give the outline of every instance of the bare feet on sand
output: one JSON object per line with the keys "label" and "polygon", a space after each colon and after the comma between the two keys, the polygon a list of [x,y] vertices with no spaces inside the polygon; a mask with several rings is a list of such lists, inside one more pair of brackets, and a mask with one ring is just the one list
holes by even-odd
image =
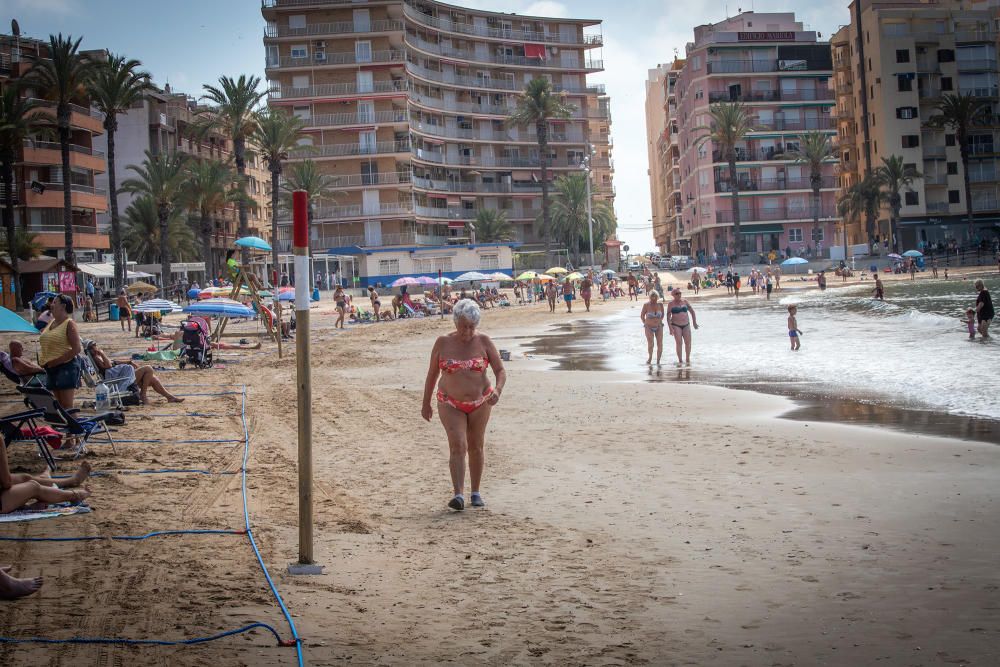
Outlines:
{"label": "bare feet on sand", "polygon": [[5,600],[12,600],[33,594],[41,588],[44,582],[42,577],[18,579],[9,575],[10,566],[4,566],[0,568],[0,599]]}

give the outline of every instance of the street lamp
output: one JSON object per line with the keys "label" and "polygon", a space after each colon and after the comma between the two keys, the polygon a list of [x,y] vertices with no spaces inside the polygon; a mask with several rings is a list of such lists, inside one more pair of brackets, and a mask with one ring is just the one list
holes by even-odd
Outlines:
{"label": "street lamp", "polygon": [[587,153],[581,161],[580,167],[585,172],[586,179],[587,212],[589,236],[590,264],[592,269],[595,265],[595,260],[593,234],[592,202],[591,189],[591,158],[595,152],[588,140],[587,147]]}

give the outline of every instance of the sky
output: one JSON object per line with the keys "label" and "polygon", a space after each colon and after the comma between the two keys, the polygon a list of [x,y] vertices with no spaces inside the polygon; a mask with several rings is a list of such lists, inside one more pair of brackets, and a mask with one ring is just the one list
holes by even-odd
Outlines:
{"label": "sky", "polygon": [[[619,238],[629,244],[631,252],[653,250],[644,109],[647,70],[683,54],[686,43],[692,39],[694,26],[721,20],[742,10],[767,11],[794,11],[807,30],[818,30],[824,39],[849,21],[848,0],[785,1],[775,0],[710,0],[690,2],[658,0],[451,0],[454,5],[539,16],[592,18],[603,20],[604,49],[590,52],[594,58],[603,58],[606,71],[587,78],[590,83],[605,83],[612,102],[612,134]],[[9,32],[9,19],[17,18],[23,35],[42,39],[57,31],[83,37],[82,48],[103,48],[140,60],[159,86],[169,82],[174,90],[200,96],[202,84],[216,81],[221,74],[255,73],[263,77],[264,53],[260,0],[174,0],[164,3],[141,0],[1,0],[0,5],[0,31]]]}

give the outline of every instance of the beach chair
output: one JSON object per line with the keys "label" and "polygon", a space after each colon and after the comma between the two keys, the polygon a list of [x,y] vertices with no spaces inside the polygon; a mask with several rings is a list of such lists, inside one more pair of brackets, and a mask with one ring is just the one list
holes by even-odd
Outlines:
{"label": "beach chair", "polygon": [[0,431],[7,447],[21,443],[32,443],[36,445],[40,454],[51,470],[56,470],[56,464],[48,443],[39,430],[39,420],[44,420],[44,410],[34,409],[14,414],[0,417]]}
{"label": "beach chair", "polygon": [[123,398],[132,396],[134,392],[130,388],[135,382],[134,374],[114,380],[106,379],[99,370],[89,350],[89,341],[84,341],[83,351],[79,356],[81,364],[81,373],[83,381],[89,388],[94,389],[102,382],[108,387],[108,401],[117,409],[125,409]]}
{"label": "beach chair", "polygon": [[82,455],[93,436],[103,434],[107,443],[111,445],[113,453],[117,453],[115,443],[106,422],[113,413],[109,412],[85,416],[81,416],[78,408],[65,409],[57,402],[54,395],[47,389],[39,387],[21,387],[17,389],[24,397],[25,403],[29,408],[43,411],[43,418],[47,423],[66,435],[79,438],[81,443],[76,456]]}
{"label": "beach chair", "polygon": [[8,368],[9,356],[6,352],[0,352],[0,372],[8,379],[17,386],[44,386],[44,382],[45,374],[40,374],[26,377],[22,377],[13,372],[9,366]]}

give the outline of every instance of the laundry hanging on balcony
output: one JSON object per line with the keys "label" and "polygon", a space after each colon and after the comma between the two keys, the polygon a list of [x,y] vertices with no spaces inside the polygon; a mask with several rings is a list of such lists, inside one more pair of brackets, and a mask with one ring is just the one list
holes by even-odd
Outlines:
{"label": "laundry hanging on balcony", "polygon": [[537,58],[543,60],[547,60],[547,52],[546,47],[542,44],[538,44],[524,43],[525,58]]}

